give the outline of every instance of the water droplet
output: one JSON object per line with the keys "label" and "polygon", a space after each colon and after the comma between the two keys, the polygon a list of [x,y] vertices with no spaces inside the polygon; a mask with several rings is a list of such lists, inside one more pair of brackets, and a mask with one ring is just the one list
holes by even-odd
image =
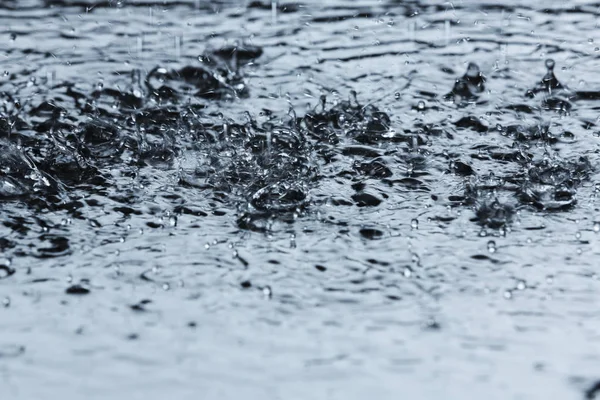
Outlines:
{"label": "water droplet", "polygon": [[6,296],[6,298],[5,296],[2,302],[3,307],[8,308],[10,306],[11,302],[11,301],[10,297]]}
{"label": "water droplet", "polygon": [[512,291],[508,290],[506,290],[503,295],[505,299],[511,299],[513,295],[512,296]]}
{"label": "water droplet", "polygon": [[178,221],[176,216],[171,216],[169,219],[169,225],[172,227],[176,227]]}
{"label": "water droplet", "polygon": [[170,290],[170,285],[167,283],[163,283],[162,288],[165,292],[166,291]]}
{"label": "water droplet", "polygon": [[411,228],[414,229],[418,229],[418,226],[419,224],[417,219],[412,219],[411,222]]}
{"label": "water droplet", "polygon": [[518,281],[517,285],[517,289],[520,290],[525,290],[527,286],[526,287],[526,282],[522,280]]}
{"label": "water droplet", "polygon": [[548,284],[552,284],[554,281],[554,277],[553,275],[549,275],[546,277],[546,281]]}
{"label": "water droplet", "polygon": [[403,273],[404,277],[409,278],[411,277],[412,273],[412,272],[411,268],[407,266],[406,268],[405,266]]}
{"label": "water droplet", "polygon": [[474,63],[469,63],[467,68],[466,75],[467,77],[471,78],[475,78],[479,76],[480,74],[480,70],[478,65]]}
{"label": "water droplet", "polygon": [[419,101],[417,105],[418,110],[423,111],[425,109],[425,105],[424,101]]}
{"label": "water droplet", "polygon": [[579,231],[577,231],[575,235],[575,238],[578,240],[582,239],[581,238],[581,232]]}
{"label": "water droplet", "polygon": [[262,292],[264,297],[268,299],[270,299],[272,296],[272,290],[270,286],[266,286],[262,288]]}
{"label": "water droplet", "polygon": [[595,222],[593,226],[593,231],[596,233],[600,232],[600,224],[599,222]]}
{"label": "water droplet", "polygon": [[493,253],[497,252],[495,251],[497,250],[495,241],[491,240],[487,243],[487,246],[488,252]]}
{"label": "water droplet", "polygon": [[396,100],[399,100],[401,96],[400,92],[395,92],[394,96]]}
{"label": "water droplet", "polygon": [[552,59],[547,59],[545,62],[545,64],[546,68],[550,71],[554,69],[555,65],[555,61]]}

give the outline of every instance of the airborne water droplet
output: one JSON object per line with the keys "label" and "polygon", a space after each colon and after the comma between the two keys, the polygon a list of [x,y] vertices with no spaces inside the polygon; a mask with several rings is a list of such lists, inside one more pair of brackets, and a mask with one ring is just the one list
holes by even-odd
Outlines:
{"label": "airborne water droplet", "polygon": [[411,222],[411,228],[414,229],[418,229],[418,226],[419,224],[417,219],[412,219]]}
{"label": "airborne water droplet", "polygon": [[487,246],[488,252],[493,253],[497,252],[496,251],[496,245],[495,241],[491,240],[487,243]]}
{"label": "airborne water droplet", "polygon": [[600,232],[600,224],[599,222],[595,222],[593,226],[593,231],[596,233]]}

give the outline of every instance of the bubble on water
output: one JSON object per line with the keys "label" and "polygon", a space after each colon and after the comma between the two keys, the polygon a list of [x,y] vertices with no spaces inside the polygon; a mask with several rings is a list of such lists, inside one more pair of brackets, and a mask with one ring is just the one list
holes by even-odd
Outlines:
{"label": "bubble on water", "polygon": [[526,282],[522,280],[519,280],[516,287],[519,290],[525,290],[527,286],[526,287]]}
{"label": "bubble on water", "polygon": [[411,222],[411,228],[414,229],[418,229],[419,223],[417,219],[412,219]]}
{"label": "bubble on water", "polygon": [[487,246],[488,252],[493,253],[497,252],[495,251],[497,250],[495,241],[491,240],[487,243]]}
{"label": "bubble on water", "polygon": [[423,101],[419,101],[417,105],[417,109],[421,111],[423,111],[425,108],[425,102]]}
{"label": "bubble on water", "polygon": [[164,283],[162,284],[162,288],[165,292],[166,291],[170,290],[170,284],[168,283]]}

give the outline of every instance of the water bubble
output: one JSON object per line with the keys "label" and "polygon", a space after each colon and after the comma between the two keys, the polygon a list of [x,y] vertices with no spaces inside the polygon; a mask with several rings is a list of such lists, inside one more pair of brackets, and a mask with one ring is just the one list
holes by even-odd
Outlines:
{"label": "water bubble", "polygon": [[487,246],[488,252],[493,253],[497,252],[495,251],[497,250],[495,241],[491,240],[487,243]]}
{"label": "water bubble", "polygon": [[166,291],[170,290],[170,285],[167,283],[163,283],[162,288],[165,292]]}
{"label": "water bubble", "polygon": [[519,281],[518,281],[517,285],[517,289],[523,291],[521,290],[525,290],[527,286],[526,287],[526,282],[522,280],[521,280]]}
{"label": "water bubble", "polygon": [[399,100],[401,96],[400,92],[395,92],[394,95],[395,99],[398,100]]}
{"label": "water bubble", "polygon": [[598,222],[594,222],[593,227],[593,231],[596,233],[600,232],[600,223]]}
{"label": "water bubble", "polygon": [[425,105],[424,101],[419,101],[417,105],[418,110],[423,111],[425,109]]}
{"label": "water bubble", "polygon": [[418,227],[419,223],[417,219],[412,219],[411,222],[411,228],[414,229],[418,229]]}
{"label": "water bubble", "polygon": [[503,297],[506,299],[511,299],[513,295],[511,290],[506,290],[505,292],[504,290]]}
{"label": "water bubble", "polygon": [[579,231],[577,231],[575,235],[575,238],[578,240],[582,239],[581,238],[581,232]]}

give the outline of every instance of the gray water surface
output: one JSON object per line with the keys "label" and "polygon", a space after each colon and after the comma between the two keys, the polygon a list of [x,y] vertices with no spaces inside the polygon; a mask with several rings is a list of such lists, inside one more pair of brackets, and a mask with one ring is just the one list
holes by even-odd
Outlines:
{"label": "gray water surface", "polygon": [[593,385],[600,379],[600,236],[598,156],[600,91],[600,3],[585,0],[557,1],[307,1],[277,5],[246,1],[0,1],[0,222],[0,399],[403,399],[594,399]]}

